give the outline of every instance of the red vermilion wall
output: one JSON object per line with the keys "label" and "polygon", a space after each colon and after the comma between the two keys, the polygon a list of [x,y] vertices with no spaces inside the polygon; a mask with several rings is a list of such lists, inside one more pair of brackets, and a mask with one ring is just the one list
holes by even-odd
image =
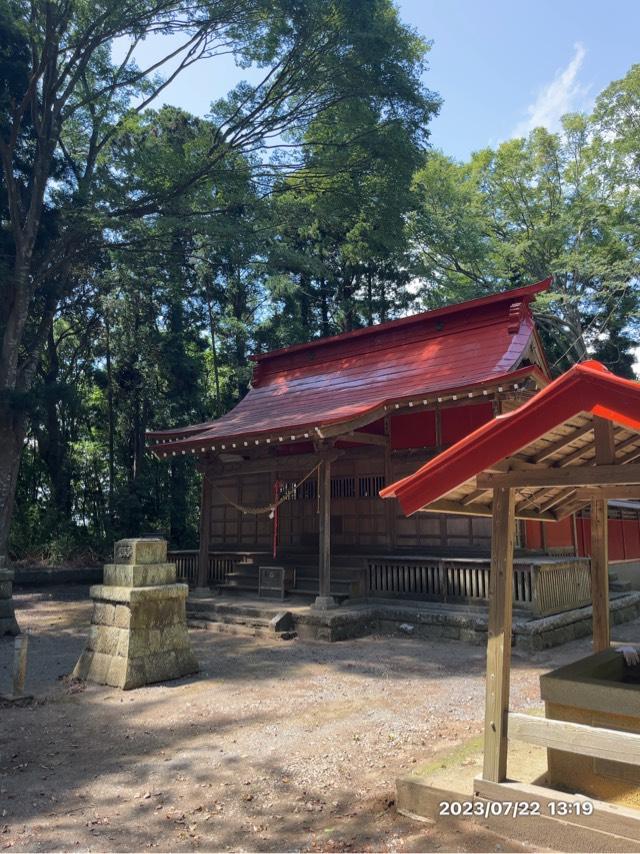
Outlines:
{"label": "red vermilion wall", "polygon": [[[391,446],[393,450],[436,446],[436,416],[433,410],[392,416],[390,420]],[[491,402],[465,406],[458,406],[442,409],[441,417],[442,445],[448,446],[456,442],[492,418],[493,410]]]}
{"label": "red vermilion wall", "polygon": [[441,411],[442,436],[443,445],[447,446],[456,442],[493,418],[493,408],[491,402],[474,405],[448,408]]}
{"label": "red vermilion wall", "polygon": [[[529,520],[525,522],[525,546],[530,549],[549,549],[574,546],[573,522],[570,517],[558,523],[543,523]],[[609,518],[608,523],[609,545],[609,559],[614,560],[624,560],[640,558],[640,519],[629,519]],[[576,518],[577,552],[578,556],[590,556],[590,519],[579,516]]]}

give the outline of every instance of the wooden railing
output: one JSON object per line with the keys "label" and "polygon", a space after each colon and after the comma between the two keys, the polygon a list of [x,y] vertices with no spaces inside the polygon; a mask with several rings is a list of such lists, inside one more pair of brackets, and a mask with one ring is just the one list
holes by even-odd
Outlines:
{"label": "wooden railing", "polygon": [[[453,603],[480,603],[488,601],[490,564],[489,560],[471,559],[382,558],[368,560],[368,595],[382,597],[399,597]],[[587,559],[573,558],[567,561],[544,563],[516,563],[513,572],[513,598],[514,606],[531,611],[534,617],[542,617],[590,604],[590,567]]]}
{"label": "wooden railing", "polygon": [[591,580],[590,559],[572,558],[561,562],[540,564],[531,566],[532,609],[534,616],[543,617],[586,606],[591,604]]}
{"label": "wooden railing", "polygon": [[[379,557],[366,559],[366,588],[358,595],[374,597],[416,599],[426,601],[463,604],[484,603],[488,602],[490,563],[488,559],[419,558],[421,557]],[[571,558],[562,561],[536,562],[516,562],[513,571],[513,602],[515,607],[529,611],[535,617],[542,617],[589,605],[591,598],[589,558]],[[236,552],[210,552],[209,557],[208,585],[222,584],[236,565],[250,559],[250,555]],[[176,563],[178,578],[193,587],[197,583],[198,555],[197,550],[169,550],[168,559]]]}
{"label": "wooden railing", "polygon": [[[185,582],[194,587],[197,581],[199,552],[195,550],[169,550],[167,556],[168,560],[176,563],[177,575],[178,579]],[[232,571],[239,558],[236,554],[220,552],[209,553],[208,584],[215,584],[224,582],[228,573]]]}

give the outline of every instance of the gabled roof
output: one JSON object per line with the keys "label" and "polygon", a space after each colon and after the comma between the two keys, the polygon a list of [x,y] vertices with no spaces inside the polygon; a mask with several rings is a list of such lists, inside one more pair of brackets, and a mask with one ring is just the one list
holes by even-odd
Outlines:
{"label": "gabled roof", "polygon": [[[476,488],[475,477],[507,459],[514,470],[543,466],[547,468],[595,464],[595,447],[592,434],[594,415],[617,424],[614,434],[616,464],[631,463],[640,458],[640,384],[614,375],[598,362],[590,361],[575,366],[514,411],[500,416],[477,429],[425,464],[414,473],[383,489],[380,494],[384,498],[397,498],[407,516],[421,509],[436,512],[453,512],[487,516],[491,511],[491,490]],[[516,514],[522,518],[563,518],[588,503],[576,498],[576,488],[559,486],[522,489],[516,496]]]}
{"label": "gabled roof", "polygon": [[[550,278],[540,283],[409,317],[257,356],[251,390],[235,408],[217,420],[185,428],[147,433],[153,451],[161,455],[183,451],[202,452],[232,440],[257,441],[270,436],[294,438],[323,436],[328,429],[332,436],[357,419],[361,425],[381,417],[389,406],[457,390],[497,383],[518,368],[537,335],[529,305],[537,293],[550,287]],[[537,371],[539,383],[547,382],[543,372],[530,366],[524,373]]]}

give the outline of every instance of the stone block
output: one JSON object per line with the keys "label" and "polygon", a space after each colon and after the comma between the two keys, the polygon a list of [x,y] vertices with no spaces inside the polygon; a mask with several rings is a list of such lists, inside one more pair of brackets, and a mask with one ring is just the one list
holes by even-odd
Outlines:
{"label": "stone block", "polygon": [[7,598],[5,599],[0,599],[0,619],[3,619],[15,617],[13,599],[11,598]]}
{"label": "stone block", "polygon": [[105,602],[96,601],[93,608],[92,623],[99,625],[106,625],[110,626],[114,624],[115,608],[113,604]]}
{"label": "stone block", "polygon": [[98,626],[94,639],[92,647],[94,651],[112,656],[117,654],[120,641],[121,630],[114,626]]}
{"label": "stone block", "polygon": [[197,672],[198,664],[191,650],[186,623],[187,585],[175,583],[175,565],[166,562],[166,542],[157,540],[124,540],[115,545],[115,563],[105,567],[103,584],[91,586],[90,594],[94,602],[93,616],[86,647],[75,668],[74,675],[82,679],[128,689]]}
{"label": "stone block", "polygon": [[127,629],[131,627],[132,621],[131,619],[132,615],[131,609],[125,605],[114,605],[114,617],[113,624],[119,628]]}
{"label": "stone block", "polygon": [[103,584],[108,586],[129,587],[146,587],[176,583],[176,568],[174,563],[166,563],[154,564],[106,564],[104,568]]}
{"label": "stone block", "polygon": [[0,637],[7,635],[18,635],[20,632],[17,622],[14,615],[7,617],[0,617]]}
{"label": "stone block", "polygon": [[159,538],[134,538],[117,541],[114,548],[114,563],[119,564],[159,564],[166,563],[167,557],[167,541]]}
{"label": "stone block", "polygon": [[8,580],[4,581],[0,581],[0,599],[7,599],[11,598],[12,594],[13,582]]}
{"label": "stone block", "polygon": [[15,578],[15,571],[7,568],[0,568],[0,582],[8,581],[13,582]]}

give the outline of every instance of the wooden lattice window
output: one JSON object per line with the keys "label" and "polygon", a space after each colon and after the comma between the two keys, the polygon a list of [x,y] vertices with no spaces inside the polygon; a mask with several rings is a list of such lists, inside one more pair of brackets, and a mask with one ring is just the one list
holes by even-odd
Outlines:
{"label": "wooden lattice window", "polygon": [[288,496],[288,500],[304,500],[315,499],[317,496],[317,480],[311,478],[296,486],[296,481],[280,481],[280,497]]}
{"label": "wooden lattice window", "polygon": [[377,497],[380,490],[384,488],[385,484],[385,479],[384,475],[371,475],[359,477],[358,490],[358,496],[361,498],[373,498]]}
{"label": "wooden lattice window", "polygon": [[355,497],[355,477],[336,477],[331,479],[331,498],[351,498]]}

